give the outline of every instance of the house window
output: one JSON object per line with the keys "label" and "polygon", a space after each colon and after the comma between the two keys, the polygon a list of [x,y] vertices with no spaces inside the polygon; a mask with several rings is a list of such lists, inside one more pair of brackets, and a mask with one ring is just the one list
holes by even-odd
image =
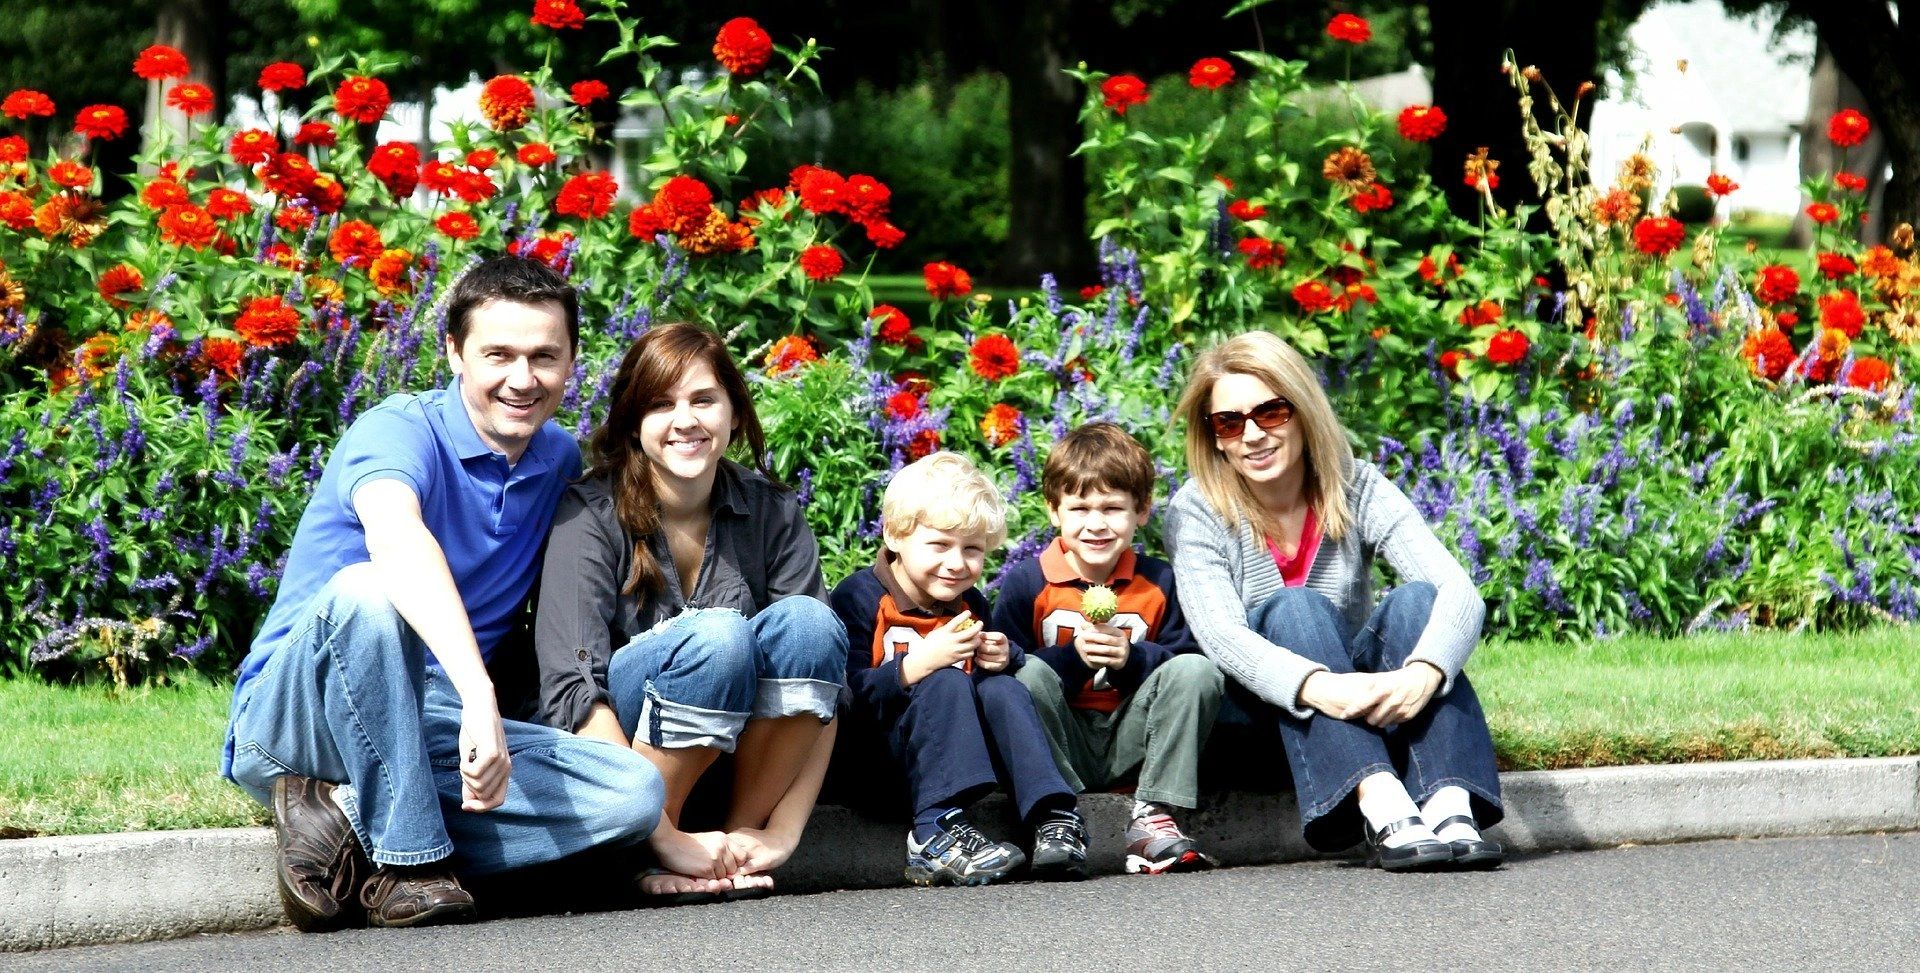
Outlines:
{"label": "house window", "polygon": [[1751,154],[1751,143],[1748,137],[1743,135],[1736,135],[1732,141],[1732,151],[1734,159],[1742,164],[1748,162]]}

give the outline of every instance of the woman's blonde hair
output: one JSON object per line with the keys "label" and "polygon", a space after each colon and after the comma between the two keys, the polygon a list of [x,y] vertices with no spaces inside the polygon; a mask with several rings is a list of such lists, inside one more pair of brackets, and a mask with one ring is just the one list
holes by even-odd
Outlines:
{"label": "woman's blonde hair", "polygon": [[886,537],[897,540],[910,535],[919,525],[959,534],[984,534],[988,550],[998,548],[1007,534],[1007,510],[999,490],[967,457],[950,451],[937,451],[898,470],[887,485],[882,500],[882,524]]}
{"label": "woman's blonde hair", "polygon": [[1279,526],[1220,450],[1208,420],[1213,389],[1224,375],[1241,374],[1260,380],[1294,405],[1293,422],[1303,440],[1302,461],[1306,464],[1304,492],[1324,536],[1338,540],[1351,524],[1344,488],[1352,460],[1346,433],[1311,367],[1298,352],[1274,334],[1257,331],[1239,335],[1203,352],[1194,364],[1177,410],[1186,422],[1185,446],[1189,470],[1206,500],[1232,529],[1249,522],[1266,537],[1278,536]]}

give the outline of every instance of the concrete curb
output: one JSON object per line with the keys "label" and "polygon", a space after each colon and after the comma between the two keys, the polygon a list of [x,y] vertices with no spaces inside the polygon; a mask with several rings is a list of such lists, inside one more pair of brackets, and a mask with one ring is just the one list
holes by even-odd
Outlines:
{"label": "concrete curb", "polygon": [[[1648,766],[1503,774],[1507,819],[1489,833],[1515,851],[1538,852],[1734,837],[1810,836],[1920,829],[1920,757]],[[282,920],[272,877],[272,831],[250,828],[0,841],[0,951],[170,938],[196,933],[271,928]],[[826,805],[815,812],[804,845],[781,873],[782,888],[793,893],[896,886],[901,883],[902,825]],[[1300,839],[1293,795],[1233,792],[1184,821],[1190,833],[1228,864],[1265,864],[1313,857]],[[1116,794],[1084,797],[1096,872],[1116,872],[1130,801]],[[1007,813],[1004,801],[992,800],[976,814],[982,822]]]}

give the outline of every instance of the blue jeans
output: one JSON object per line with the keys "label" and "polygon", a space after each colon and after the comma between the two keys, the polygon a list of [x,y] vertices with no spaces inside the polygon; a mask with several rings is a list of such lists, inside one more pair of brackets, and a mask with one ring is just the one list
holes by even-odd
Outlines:
{"label": "blue jeans", "polygon": [[634,638],[611,657],[607,678],[615,712],[625,733],[658,749],[705,747],[731,753],[748,720],[810,714],[825,723],[835,718],[846,666],[847,636],[844,627],[825,602],[798,595],[778,600],[750,619],[731,609],[692,609]]}
{"label": "blue jeans", "polygon": [[314,599],[312,610],[236,698],[228,732],[235,751],[231,778],[259,802],[269,803],[273,779],[289,772],[340,784],[348,819],[373,861],[391,865],[416,865],[448,859],[463,874],[486,874],[551,861],[600,845],[637,842],[653,832],[666,795],[661,777],[647,760],[628,749],[535,724],[504,721],[505,737],[512,764],[504,804],[486,813],[462,812],[459,766],[460,700],[442,670],[427,664],[427,648],[389,601],[366,563],[342,568]]}
{"label": "blue jeans", "polygon": [[[1294,781],[1306,842],[1320,851],[1336,851],[1351,846],[1362,837],[1355,788],[1364,778],[1384,770],[1400,778],[1417,804],[1445,785],[1460,786],[1469,792],[1477,822],[1482,829],[1498,822],[1503,814],[1493,746],[1482,708],[1466,674],[1460,673],[1444,696],[1437,694],[1420,714],[1398,726],[1379,729],[1358,720],[1339,720],[1317,713],[1302,721],[1234,686],[1236,700],[1258,723],[1270,720],[1277,728]],[[1248,624],[1265,638],[1337,673],[1393,671],[1403,666],[1427,625],[1436,592],[1430,584],[1413,581],[1388,592],[1357,635],[1348,631],[1338,610],[1325,596],[1304,587],[1284,588],[1252,611]]]}

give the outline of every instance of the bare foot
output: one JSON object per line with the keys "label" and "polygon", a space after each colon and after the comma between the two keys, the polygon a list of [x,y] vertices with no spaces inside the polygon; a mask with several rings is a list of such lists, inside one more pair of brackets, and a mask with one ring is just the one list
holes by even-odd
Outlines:
{"label": "bare foot", "polygon": [[725,879],[714,879],[696,878],[664,870],[650,870],[640,877],[640,889],[646,896],[663,896],[687,893],[722,893],[735,887],[734,883]]}
{"label": "bare foot", "polygon": [[721,879],[737,870],[738,866],[725,834],[717,832],[691,833],[682,832],[662,823],[647,840],[665,870],[699,878]]}
{"label": "bare foot", "polygon": [[771,875],[742,873],[731,876],[731,887],[737,890],[760,889],[771,890],[774,886],[774,880]]}

